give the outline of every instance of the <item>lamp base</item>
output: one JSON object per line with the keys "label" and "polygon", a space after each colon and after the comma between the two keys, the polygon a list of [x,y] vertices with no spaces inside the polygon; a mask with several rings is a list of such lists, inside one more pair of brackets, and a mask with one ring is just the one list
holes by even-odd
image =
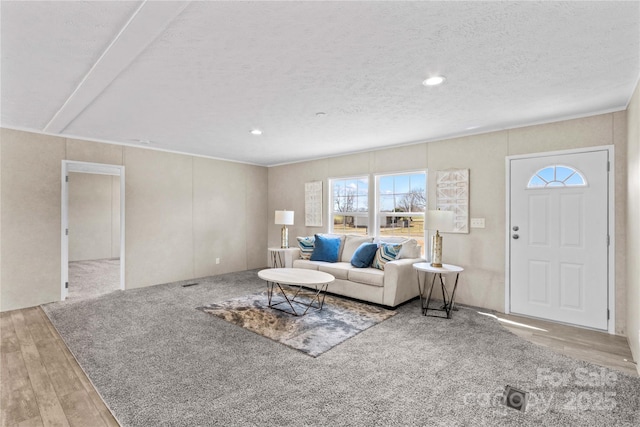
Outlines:
{"label": "lamp base", "polygon": [[281,230],[281,248],[285,249],[289,247],[288,242],[288,230],[286,226],[283,226]]}
{"label": "lamp base", "polygon": [[432,236],[431,255],[431,266],[433,267],[442,268],[442,237],[437,230],[436,234]]}

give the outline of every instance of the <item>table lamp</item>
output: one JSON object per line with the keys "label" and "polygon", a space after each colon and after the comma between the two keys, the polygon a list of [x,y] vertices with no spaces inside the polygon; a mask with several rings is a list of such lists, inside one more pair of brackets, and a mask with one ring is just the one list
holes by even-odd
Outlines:
{"label": "table lamp", "polygon": [[275,224],[282,225],[281,234],[281,248],[288,248],[288,230],[286,226],[294,224],[294,211],[288,211],[284,210],[280,211],[276,210],[275,213]]}
{"label": "table lamp", "polygon": [[442,267],[442,237],[439,233],[439,231],[448,232],[453,231],[454,221],[454,213],[451,211],[431,210],[427,212],[427,229],[436,231],[435,235],[432,236],[431,247],[431,267]]}

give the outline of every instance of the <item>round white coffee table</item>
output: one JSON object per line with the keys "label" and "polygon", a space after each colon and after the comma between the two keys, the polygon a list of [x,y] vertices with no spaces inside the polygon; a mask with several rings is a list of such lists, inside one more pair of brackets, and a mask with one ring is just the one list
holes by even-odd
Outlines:
{"label": "round white coffee table", "polygon": [[[464,269],[456,265],[444,264],[440,267],[433,267],[429,262],[423,262],[412,265],[418,272],[418,288],[420,296],[423,315],[427,316],[427,311],[430,310],[442,311],[446,312],[446,318],[451,319],[451,313],[454,309],[454,299],[458,283],[459,275]],[[429,305],[435,283],[436,277],[439,277],[442,293],[443,302],[444,306],[440,309],[429,308]],[[441,275],[455,274],[455,283],[449,299],[447,296],[447,292]],[[425,302],[426,284],[426,274],[420,273],[432,273],[433,277],[428,295]],[[420,280],[421,275],[425,276],[424,280]]]}
{"label": "round white coffee table", "polygon": [[[273,268],[259,271],[257,276],[267,282],[268,288],[268,307],[298,316],[306,314],[310,308],[322,309],[328,285],[334,281],[335,277],[328,273],[308,269],[290,268]],[[274,291],[278,291],[284,299],[274,303]],[[293,296],[288,296],[282,286],[284,285],[294,290]],[[312,292],[302,292],[302,287],[312,288]],[[304,307],[304,311],[296,310],[294,304]],[[289,310],[278,307],[283,304],[288,305]],[[303,296],[308,297],[306,301],[298,298]]]}

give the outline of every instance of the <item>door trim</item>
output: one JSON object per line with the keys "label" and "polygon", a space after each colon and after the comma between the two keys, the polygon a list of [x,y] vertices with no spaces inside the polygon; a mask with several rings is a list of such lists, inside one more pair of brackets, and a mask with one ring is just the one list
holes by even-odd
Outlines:
{"label": "door trim", "polygon": [[599,151],[607,151],[609,163],[608,184],[608,233],[609,237],[607,275],[608,277],[608,301],[607,305],[609,312],[608,326],[607,330],[609,334],[615,334],[615,321],[616,317],[615,304],[615,290],[616,286],[615,277],[615,183],[615,166],[614,145],[606,145],[575,149],[515,155],[505,157],[506,173],[505,177],[506,183],[506,193],[505,198],[506,208],[505,233],[505,313],[510,314],[510,289],[511,285],[510,280],[510,257],[511,253],[510,248],[511,243],[510,234],[510,225],[511,203],[510,199],[511,189],[511,160],[546,157],[560,155],[584,153]]}
{"label": "door trim", "polygon": [[120,289],[125,290],[125,167],[121,165],[113,165],[76,161],[62,160],[61,189],[62,189],[61,206],[61,289],[60,300],[64,301],[68,293],[65,283],[68,281],[68,261],[69,257],[68,238],[66,231],[68,227],[68,187],[66,179],[69,172],[75,172],[116,176],[120,176]]}

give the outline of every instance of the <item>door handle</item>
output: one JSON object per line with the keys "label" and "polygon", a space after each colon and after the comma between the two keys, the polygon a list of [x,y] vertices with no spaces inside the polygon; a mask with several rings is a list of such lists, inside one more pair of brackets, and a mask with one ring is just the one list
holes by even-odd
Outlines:
{"label": "door handle", "polygon": [[512,235],[512,238],[517,240],[519,237],[519,235],[515,233]]}

